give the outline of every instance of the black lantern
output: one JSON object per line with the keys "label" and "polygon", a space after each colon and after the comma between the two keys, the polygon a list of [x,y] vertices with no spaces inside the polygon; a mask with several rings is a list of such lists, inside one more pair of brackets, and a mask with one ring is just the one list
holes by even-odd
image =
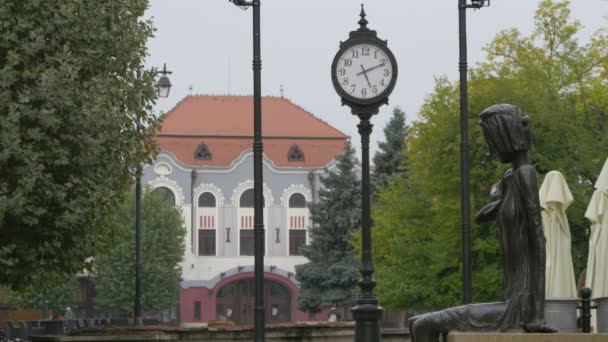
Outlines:
{"label": "black lantern", "polygon": [[171,71],[167,71],[166,67],[166,63],[165,63],[162,71],[158,72],[162,75],[156,84],[159,97],[163,98],[167,98],[169,95],[170,90],[172,85],[167,75],[172,73]]}
{"label": "black lantern", "polygon": [[490,0],[471,0],[471,4],[470,7],[473,8],[479,9],[480,8],[490,6]]}

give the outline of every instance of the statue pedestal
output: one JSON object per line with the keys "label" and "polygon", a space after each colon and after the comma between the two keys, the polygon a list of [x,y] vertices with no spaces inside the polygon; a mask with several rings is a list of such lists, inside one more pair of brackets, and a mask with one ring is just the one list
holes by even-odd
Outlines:
{"label": "statue pedestal", "polygon": [[564,334],[536,334],[514,333],[473,333],[453,332],[448,335],[447,342],[604,342],[608,341],[608,334],[574,334],[570,333]]}

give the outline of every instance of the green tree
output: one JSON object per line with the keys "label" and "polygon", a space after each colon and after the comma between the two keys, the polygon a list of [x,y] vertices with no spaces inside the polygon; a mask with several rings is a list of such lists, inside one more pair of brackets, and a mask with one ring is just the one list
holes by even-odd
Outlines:
{"label": "green tree", "polygon": [[[572,250],[576,275],[584,269],[587,252],[585,210],[596,178],[606,157],[608,142],[608,89],[606,79],[608,72],[608,40],[604,31],[596,32],[584,46],[575,38],[581,27],[580,23],[571,19],[567,1],[542,0],[535,15],[536,28],[529,37],[513,29],[503,31],[486,47],[487,59],[472,70],[469,86],[470,102],[469,127],[477,127],[477,114],[492,104],[513,103],[530,116],[534,140],[530,158],[542,178],[548,171],[559,170],[565,175],[575,198],[568,212],[573,240]],[[387,307],[428,309],[457,305],[461,300],[460,220],[459,133],[458,116],[459,94],[458,84],[439,78],[432,94],[428,96],[420,111],[419,120],[412,125],[406,153],[408,157],[408,184],[393,182],[381,192],[373,210],[375,226],[374,237],[381,247],[375,249],[379,296]],[[502,297],[502,267],[495,235],[495,224],[473,226],[473,293],[475,302],[498,300]],[[500,164],[489,153],[480,131],[476,128],[470,131],[471,205],[473,213],[487,203],[489,190],[509,166]]]}
{"label": "green tree", "polygon": [[374,190],[378,190],[386,186],[391,178],[395,175],[405,177],[406,171],[406,164],[405,147],[407,135],[406,117],[404,112],[398,107],[393,108],[393,114],[390,120],[384,129],[384,135],[385,141],[379,142],[378,145],[379,150],[375,154],[373,158],[374,168],[371,178]]}
{"label": "green tree", "polygon": [[[153,71],[139,71],[147,54],[146,42],[153,34],[151,22],[141,19],[148,5],[147,0],[76,0],[68,1],[54,0],[36,1],[2,0],[0,8],[0,131],[0,282],[16,288],[35,281],[37,276],[44,271],[49,282],[55,282],[81,270],[86,259],[93,254],[108,233],[103,222],[121,198],[132,179],[128,168],[145,162],[154,148],[151,138],[155,127],[152,106],[156,97]],[[139,133],[138,126],[150,128]]]}
{"label": "green tree", "polygon": [[[142,257],[142,272],[141,277],[143,310],[147,312],[158,312],[171,308],[177,304],[181,271],[180,263],[183,259],[185,230],[180,210],[166,200],[162,191],[145,190],[142,196],[142,231],[141,235]],[[134,227],[135,217],[135,195],[132,191],[114,216],[112,224],[116,234],[108,251],[96,256],[94,280],[96,288],[95,306],[102,310],[124,313],[132,313],[135,294],[135,231]]]}
{"label": "green tree", "polygon": [[304,311],[313,312],[318,312],[324,307],[352,303],[353,299],[353,291],[359,278],[355,253],[349,241],[353,233],[359,226],[361,211],[361,191],[360,182],[356,174],[356,160],[353,147],[349,143],[344,153],[336,158],[336,170],[329,172],[322,180],[323,187],[319,192],[319,202],[309,204],[310,214],[313,224],[310,230],[311,243],[303,248],[303,254],[308,258],[309,262],[305,264],[296,266],[296,278],[301,284],[301,291],[298,300],[299,308]]}
{"label": "green tree", "polygon": [[6,287],[5,299],[5,303],[14,306],[19,309],[42,309],[45,301],[48,309],[55,313],[64,313],[67,307],[77,308],[78,302],[78,293],[80,284],[77,276],[72,276],[65,279],[55,285],[43,281],[35,283],[22,287],[17,290],[12,290]]}

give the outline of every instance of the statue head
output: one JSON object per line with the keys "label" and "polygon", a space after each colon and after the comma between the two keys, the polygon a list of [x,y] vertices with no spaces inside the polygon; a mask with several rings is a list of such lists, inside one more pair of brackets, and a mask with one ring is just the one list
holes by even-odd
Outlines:
{"label": "statue head", "polygon": [[531,133],[529,120],[518,107],[508,104],[494,105],[484,110],[480,115],[480,125],[486,141],[491,152],[497,156],[503,163],[510,162],[513,154],[517,152],[528,151],[531,145]]}

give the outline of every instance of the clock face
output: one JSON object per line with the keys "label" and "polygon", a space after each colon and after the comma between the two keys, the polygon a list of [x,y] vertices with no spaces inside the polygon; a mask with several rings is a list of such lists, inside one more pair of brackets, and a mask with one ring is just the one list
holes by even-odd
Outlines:
{"label": "clock face", "polygon": [[333,71],[338,85],[345,93],[359,100],[368,100],[378,97],[387,91],[393,80],[394,72],[393,63],[386,50],[374,44],[366,43],[360,43],[352,46],[344,50],[338,58],[337,62]]}

